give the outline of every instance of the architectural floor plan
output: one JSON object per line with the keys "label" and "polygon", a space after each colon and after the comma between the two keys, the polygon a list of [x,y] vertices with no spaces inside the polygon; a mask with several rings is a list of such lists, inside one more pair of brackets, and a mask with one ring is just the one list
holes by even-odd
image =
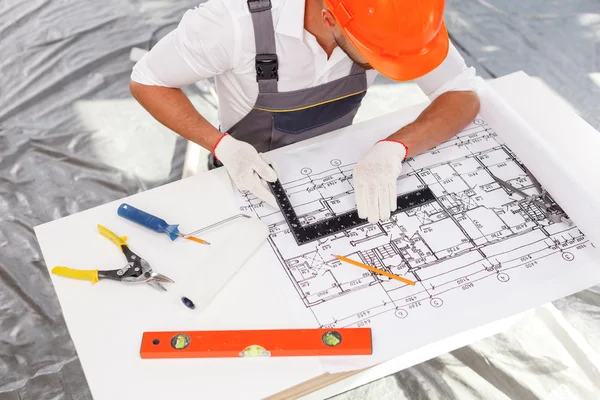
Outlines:
{"label": "architectural floor plan", "polygon": [[[428,152],[407,160],[398,183],[398,195],[427,187],[435,194],[435,201],[393,216],[389,221],[359,226],[300,246],[296,243],[281,213],[268,207],[248,193],[240,195],[241,211],[256,215],[270,226],[270,244],[294,289],[293,295],[310,313],[319,327],[370,327],[390,330],[392,324],[402,327],[413,318],[417,325],[436,309],[451,314],[477,312],[472,303],[494,301],[492,297],[519,296],[515,291],[526,283],[544,281],[555,268],[568,268],[594,247],[576,226],[550,222],[537,204],[525,201],[496,182],[493,175],[532,195],[539,193],[526,174],[524,167],[491,127],[478,117],[457,136]],[[346,149],[313,154],[320,161],[303,164],[300,155],[280,158],[277,165],[286,167],[280,173],[280,179],[302,224],[310,224],[356,208],[353,189],[352,168],[360,156]],[[345,256],[417,282],[412,286],[338,261],[333,254]]]}

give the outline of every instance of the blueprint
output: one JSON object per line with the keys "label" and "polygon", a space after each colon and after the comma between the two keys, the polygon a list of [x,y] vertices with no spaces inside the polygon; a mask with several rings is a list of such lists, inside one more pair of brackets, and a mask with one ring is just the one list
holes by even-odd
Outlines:
{"label": "blueprint", "polygon": [[[352,327],[372,327],[374,340],[374,356],[370,363],[382,361],[470,326],[474,327],[528,309],[579,289],[580,282],[569,287],[568,273],[589,267],[595,254],[594,246],[575,225],[549,222],[539,204],[523,201],[522,197],[499,185],[492,174],[531,195],[537,194],[538,190],[527,176],[524,166],[503,142],[497,132],[479,116],[455,137],[428,152],[406,160],[397,187],[398,195],[427,187],[435,194],[435,201],[394,215],[389,221],[363,225],[298,246],[281,213],[247,193],[239,193],[240,211],[257,216],[271,228],[269,242],[287,279],[283,290],[300,315],[315,326],[331,328]],[[276,153],[269,157],[278,166],[280,179],[302,224],[312,224],[355,209],[352,174],[353,166],[382,134],[364,132],[355,126],[348,133],[325,142],[288,152]],[[333,254],[344,256],[417,282],[414,286],[338,261]]]}

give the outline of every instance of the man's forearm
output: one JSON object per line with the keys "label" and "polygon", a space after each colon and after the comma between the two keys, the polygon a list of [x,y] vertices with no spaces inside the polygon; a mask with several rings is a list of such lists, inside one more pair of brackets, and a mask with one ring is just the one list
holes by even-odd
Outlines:
{"label": "man's forearm", "polygon": [[223,134],[198,113],[198,112],[188,98],[181,89],[155,86],[147,86],[131,81],[130,84],[130,90],[132,94],[136,99],[155,119],[165,126],[191,141],[211,151],[216,143]]}
{"label": "man's forearm", "polygon": [[455,135],[473,120],[479,111],[479,99],[477,94],[473,92],[456,92],[444,93],[434,100],[420,115],[415,121],[401,129],[388,138],[400,141],[408,147],[408,157],[415,156],[436,146]]}

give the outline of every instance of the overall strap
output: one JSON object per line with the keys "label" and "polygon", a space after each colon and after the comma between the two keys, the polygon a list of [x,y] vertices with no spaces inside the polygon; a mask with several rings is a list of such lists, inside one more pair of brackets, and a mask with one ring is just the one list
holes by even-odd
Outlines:
{"label": "overall strap", "polygon": [[255,62],[256,76],[260,93],[277,93],[278,68],[278,60],[276,52],[276,47],[274,27],[271,10],[271,0],[247,0],[248,7],[251,14],[253,24],[256,48],[256,55]]}

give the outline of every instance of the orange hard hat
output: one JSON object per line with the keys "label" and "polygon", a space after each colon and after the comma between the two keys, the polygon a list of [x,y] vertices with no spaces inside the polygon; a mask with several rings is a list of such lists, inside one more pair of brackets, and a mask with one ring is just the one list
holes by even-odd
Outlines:
{"label": "orange hard hat", "polygon": [[442,63],[448,54],[449,46],[448,34],[443,20],[444,0],[324,0],[327,6],[346,36],[374,69],[391,79],[399,81],[406,81],[416,79],[430,72]]}

